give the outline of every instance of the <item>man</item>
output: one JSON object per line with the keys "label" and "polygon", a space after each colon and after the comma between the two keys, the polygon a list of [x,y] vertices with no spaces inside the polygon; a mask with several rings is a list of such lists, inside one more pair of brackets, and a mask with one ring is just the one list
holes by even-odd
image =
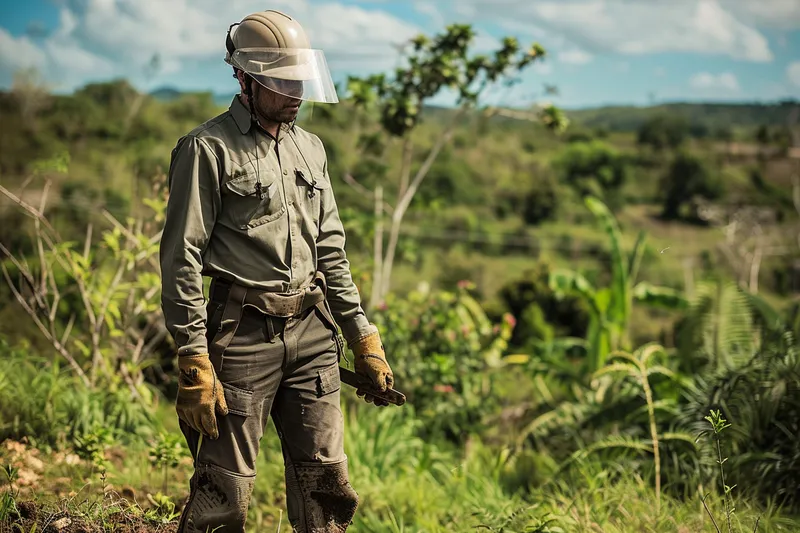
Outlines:
{"label": "man", "polygon": [[[337,324],[355,356],[354,369],[383,391],[394,384],[377,328],[366,319],[344,250],[345,237],[331,186],[325,151],[319,138],[294,124],[302,101],[339,102],[322,51],[311,49],[304,30],[293,18],[274,10],[249,15],[228,30],[226,62],[231,65],[242,89],[225,112],[181,137],[171,155],[170,194],[161,246],[162,303],[166,324],[177,346],[180,377],[176,407],[182,431],[195,460],[189,499],[180,519],[179,532],[224,531],[244,532],[261,438],[271,415],[282,443],[289,520],[297,532],[344,531],[351,522],[359,500],[349,482],[346,457],[343,450],[343,421],[340,405],[339,361],[343,351]],[[203,293],[203,275],[212,279],[207,302]],[[365,391],[357,391],[369,402],[386,405]]]}

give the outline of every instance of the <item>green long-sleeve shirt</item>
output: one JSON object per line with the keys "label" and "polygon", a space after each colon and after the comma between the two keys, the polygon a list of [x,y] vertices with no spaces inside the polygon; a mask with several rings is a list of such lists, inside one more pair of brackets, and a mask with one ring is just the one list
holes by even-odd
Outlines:
{"label": "green long-sleeve shirt", "polygon": [[246,286],[281,292],[295,290],[309,283],[318,269],[326,275],[330,306],[346,340],[350,340],[367,331],[369,327],[344,249],[345,236],[328,173],[325,149],[319,138],[297,126],[282,125],[276,140],[252,124],[249,111],[235,96],[229,109],[183,136],[173,150],[169,173],[169,197],[160,249],[162,277],[162,306],[167,328],[177,344],[179,355],[207,353],[205,298],[203,292],[203,276],[218,276]]}

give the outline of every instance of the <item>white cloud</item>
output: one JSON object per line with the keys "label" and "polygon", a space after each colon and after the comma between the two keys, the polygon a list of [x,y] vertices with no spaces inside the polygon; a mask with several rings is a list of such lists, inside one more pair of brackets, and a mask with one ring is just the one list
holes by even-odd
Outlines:
{"label": "white cloud", "polygon": [[418,12],[428,17],[428,21],[430,25],[438,29],[444,26],[445,22],[445,18],[437,6],[433,3],[422,0],[418,0],[414,2],[414,9]]}
{"label": "white cloud", "polygon": [[663,77],[665,76],[667,72],[665,68],[663,67],[656,67],[654,70],[654,75],[658,77]]}
{"label": "white cloud", "polygon": [[392,67],[397,60],[398,51],[395,47],[404,43],[422,30],[381,10],[366,10],[356,6],[346,6],[335,3],[314,5],[301,20],[309,35],[313,47],[323,49],[333,68],[364,70],[378,70]]}
{"label": "white cloud", "polygon": [[800,61],[796,61],[789,64],[786,69],[786,75],[792,85],[796,87],[800,88]]}
{"label": "white cloud", "polygon": [[592,55],[580,49],[572,49],[559,52],[557,56],[559,61],[566,63],[580,65],[590,62],[593,57]]}
{"label": "white cloud", "polygon": [[800,3],[796,0],[727,0],[725,4],[742,22],[760,27],[783,29],[800,29]]}
{"label": "white cloud", "polygon": [[731,73],[727,72],[716,75],[706,72],[696,73],[691,79],[689,83],[692,88],[703,90],[720,90],[732,92],[736,92],[740,89],[737,78]]}
{"label": "white cloud", "polygon": [[[57,83],[60,89],[72,89],[88,80],[122,76],[139,83],[154,56],[158,54],[161,74],[180,73],[188,64],[221,62],[225,52],[225,36],[230,24],[253,12],[265,9],[261,1],[255,0],[231,0],[225,3],[212,0],[177,0],[166,2],[159,0],[63,0],[58,28],[42,42],[34,42],[25,37],[14,38],[0,28],[0,74],[7,74],[29,65],[37,66],[46,81]],[[332,69],[359,71],[392,68],[398,52],[393,46],[411,37],[419,31],[415,26],[401,20],[382,10],[330,2],[315,4],[312,8],[306,0],[274,0],[270,6],[297,18],[308,34],[313,46],[324,50]]]}
{"label": "white cloud", "polygon": [[38,48],[30,39],[24,36],[17,39],[0,27],[0,68],[12,70],[23,69],[30,67],[35,67],[40,68],[46,63],[46,57],[43,51]]}
{"label": "white cloud", "polygon": [[[534,2],[527,0],[460,0],[460,10],[469,5],[479,13],[501,26],[504,30],[534,36],[546,44],[556,42],[552,37],[562,37],[575,46],[587,50],[635,55],[666,52],[683,52],[725,55],[733,58],[759,62],[770,61],[774,59],[767,40],[758,30],[742,21],[731,11],[727,10],[728,3],[721,0],[675,0],[659,2],[636,0],[545,0]],[[776,3],[783,0],[770,0]]]}

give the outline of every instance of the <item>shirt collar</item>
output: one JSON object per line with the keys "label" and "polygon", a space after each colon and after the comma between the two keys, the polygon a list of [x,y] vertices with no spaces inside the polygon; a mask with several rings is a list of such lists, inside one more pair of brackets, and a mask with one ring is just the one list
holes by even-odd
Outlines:
{"label": "shirt collar", "polygon": [[[229,110],[238,128],[242,134],[247,134],[253,125],[250,110],[241,101],[238,95],[235,95],[230,105]],[[284,123],[279,126],[277,142],[281,142],[283,138],[294,125]]]}

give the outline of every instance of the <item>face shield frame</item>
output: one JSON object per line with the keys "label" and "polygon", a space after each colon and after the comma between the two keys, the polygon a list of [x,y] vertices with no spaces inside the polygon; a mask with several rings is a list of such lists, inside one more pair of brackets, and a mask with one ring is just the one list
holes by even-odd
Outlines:
{"label": "face shield frame", "polygon": [[323,51],[309,48],[241,48],[226,55],[225,62],[249,75],[265,88],[278,94],[303,101],[322,103],[338,103],[339,101],[335,86]]}

